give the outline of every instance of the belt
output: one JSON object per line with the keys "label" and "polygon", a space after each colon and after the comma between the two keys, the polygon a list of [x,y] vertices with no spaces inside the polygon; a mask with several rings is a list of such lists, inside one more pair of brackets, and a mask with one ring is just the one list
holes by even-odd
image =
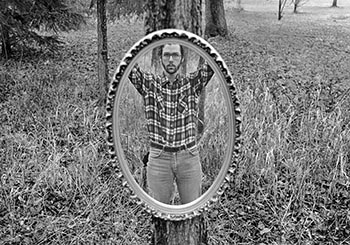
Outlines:
{"label": "belt", "polygon": [[190,148],[194,146],[195,145],[195,141],[193,141],[189,143],[188,144],[179,146],[180,147],[172,147],[166,146],[153,142],[151,142],[150,146],[155,148],[164,150],[166,152],[176,152],[187,149],[188,148]]}

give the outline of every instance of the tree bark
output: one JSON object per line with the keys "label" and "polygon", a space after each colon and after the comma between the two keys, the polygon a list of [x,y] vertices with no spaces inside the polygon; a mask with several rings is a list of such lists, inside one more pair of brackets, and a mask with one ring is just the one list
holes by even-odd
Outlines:
{"label": "tree bark", "polygon": [[278,20],[281,20],[282,18],[282,0],[279,0],[278,15]]}
{"label": "tree bark", "polygon": [[293,3],[294,8],[293,9],[293,13],[297,13],[297,10],[301,2],[301,0],[294,0]]}
{"label": "tree bark", "polygon": [[228,32],[227,27],[224,8],[223,0],[206,0],[205,14],[206,16],[205,37],[212,37],[220,35],[221,36],[226,36]]}
{"label": "tree bark", "polygon": [[332,7],[337,7],[337,0],[333,0]]}
{"label": "tree bark", "polygon": [[283,11],[286,4],[287,0],[279,0],[278,15],[278,20],[281,20],[283,16],[282,13],[283,15]]}
{"label": "tree bark", "polygon": [[[146,34],[159,30],[169,28],[174,28],[189,31],[202,37],[202,0],[147,0],[145,7],[146,11],[145,22],[145,30]],[[196,244],[207,244],[207,227],[205,222],[203,216],[198,216],[192,219],[183,221],[170,221],[157,218],[153,218],[153,223],[154,229],[152,244],[172,244],[177,245]],[[182,72],[186,72],[186,62],[184,62],[184,67],[182,67]],[[204,114],[199,116],[199,118],[203,117],[202,119],[204,122]],[[187,51],[184,56],[187,61]],[[202,106],[204,107],[204,102]]]}
{"label": "tree bark", "polygon": [[12,53],[10,39],[8,28],[3,25],[1,25],[1,49],[2,47],[1,57],[5,57],[6,60],[9,59]]}
{"label": "tree bark", "polygon": [[98,44],[98,79],[100,90],[100,100],[104,99],[107,92],[109,79],[108,76],[108,58],[107,35],[107,28],[106,5],[106,0],[98,0],[97,3],[97,22]]}
{"label": "tree bark", "polygon": [[202,20],[202,13],[201,8],[202,4],[202,0],[192,0],[194,1],[186,0],[166,0],[168,1],[160,0],[147,0],[145,7],[146,11],[145,20],[145,30],[146,34],[159,30],[169,28],[175,28],[184,30],[189,31],[200,36],[202,35],[202,28],[201,24]]}
{"label": "tree bark", "polygon": [[153,223],[155,230],[154,237],[151,244],[158,245],[170,245],[168,244],[177,245],[191,245],[208,244],[207,231],[207,225],[205,221],[203,216],[198,216],[192,219],[183,221],[168,221],[156,218],[153,218]]}

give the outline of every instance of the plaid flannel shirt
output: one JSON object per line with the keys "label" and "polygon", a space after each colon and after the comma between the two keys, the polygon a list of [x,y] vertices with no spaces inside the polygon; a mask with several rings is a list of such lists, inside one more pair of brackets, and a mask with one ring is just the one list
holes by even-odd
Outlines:
{"label": "plaid flannel shirt", "polygon": [[166,75],[161,76],[143,72],[137,64],[129,75],[130,80],[140,94],[144,97],[145,114],[147,121],[147,128],[149,133],[149,137],[151,141],[165,146],[176,147],[186,144],[196,140],[196,134],[198,118],[198,101],[203,87],[207,85],[214,73],[210,66],[205,62],[198,70],[185,76],[177,75],[175,81],[171,84]]}

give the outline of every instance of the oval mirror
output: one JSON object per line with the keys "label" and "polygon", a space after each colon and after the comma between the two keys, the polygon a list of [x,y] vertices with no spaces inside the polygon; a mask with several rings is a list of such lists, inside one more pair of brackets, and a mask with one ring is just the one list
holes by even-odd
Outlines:
{"label": "oval mirror", "polygon": [[227,66],[215,49],[203,39],[189,32],[173,29],[167,29],[151,33],[136,43],[126,54],[117,69],[110,85],[107,100],[107,141],[113,164],[126,188],[130,189],[132,198],[149,212],[157,217],[172,220],[182,220],[198,215],[204,210],[208,210],[212,203],[216,202],[234,176],[240,143],[240,113],[235,86]]}

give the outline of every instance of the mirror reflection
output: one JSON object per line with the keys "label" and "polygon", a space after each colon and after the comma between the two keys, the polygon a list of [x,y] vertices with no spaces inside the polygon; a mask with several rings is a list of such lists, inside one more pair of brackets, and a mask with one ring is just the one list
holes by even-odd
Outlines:
{"label": "mirror reflection", "polygon": [[150,196],[163,203],[176,205],[188,203],[195,200],[208,190],[221,169],[229,139],[227,107],[223,92],[223,84],[213,70],[203,58],[192,49],[174,42],[170,42],[151,50],[141,57],[137,58],[135,65],[128,75],[128,80],[123,88],[119,109],[120,113],[120,140],[129,169],[137,182]]}

